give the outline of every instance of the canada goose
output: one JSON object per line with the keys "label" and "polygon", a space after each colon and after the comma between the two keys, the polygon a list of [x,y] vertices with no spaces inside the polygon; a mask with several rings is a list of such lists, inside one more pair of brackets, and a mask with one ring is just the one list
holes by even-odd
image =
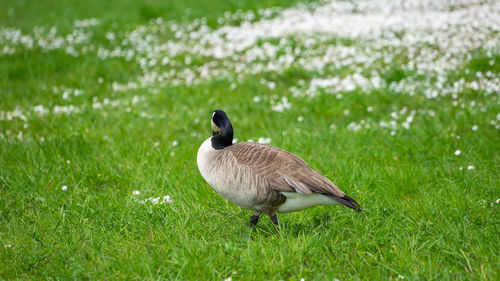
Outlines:
{"label": "canada goose", "polygon": [[278,226],[277,212],[283,213],[296,211],[320,205],[336,205],[341,204],[357,211],[361,211],[360,205],[352,198],[346,195],[334,184],[324,176],[311,168],[299,157],[287,151],[268,145],[250,142],[233,143],[233,130],[232,125],[225,112],[221,110],[217,110],[212,113],[211,124],[213,131],[212,137],[205,140],[199,148],[197,156],[197,164],[203,178],[220,194],[231,202],[245,209],[253,210],[255,214],[250,217],[250,227],[256,226],[261,213],[268,215],[274,225]]}

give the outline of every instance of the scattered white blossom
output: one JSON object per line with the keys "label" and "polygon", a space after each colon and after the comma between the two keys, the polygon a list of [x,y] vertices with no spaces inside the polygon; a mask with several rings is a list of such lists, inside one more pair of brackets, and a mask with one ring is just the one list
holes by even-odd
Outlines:
{"label": "scattered white blossom", "polygon": [[64,191],[65,191],[69,188],[65,185],[64,185],[60,188]]}
{"label": "scattered white blossom", "polygon": [[273,103],[271,109],[274,111],[278,112],[282,112],[291,108],[291,105],[288,100],[287,97],[282,97],[280,101]]}
{"label": "scattered white blossom", "polygon": [[[187,25],[158,18],[124,32],[105,29],[106,44],[95,43],[94,31],[100,20],[94,18],[77,20],[68,32],[49,26],[37,26],[28,32],[12,27],[0,27],[0,57],[8,56],[38,47],[43,52],[59,50],[73,56],[91,55],[101,60],[120,58],[138,66],[143,71],[135,80],[126,82],[109,81],[113,94],[127,92],[131,95],[117,99],[94,99],[88,104],[75,98],[86,94],[85,89],[71,89],[60,84],[52,90],[65,101],[63,105],[42,104],[29,108],[17,108],[0,111],[0,121],[21,120],[27,124],[28,119],[51,114],[59,115],[82,114],[89,110],[104,111],[113,109],[136,113],[145,118],[154,118],[152,114],[136,111],[136,107],[146,100],[144,95],[133,95],[138,88],[154,94],[163,86],[195,85],[214,79],[225,80],[234,88],[243,79],[269,73],[282,74],[288,70],[297,68],[312,74],[311,78],[300,80],[288,89],[288,97],[253,96],[253,103],[269,100],[272,111],[283,112],[291,108],[292,99],[325,95],[345,100],[349,95],[368,94],[380,90],[411,96],[418,95],[435,102],[444,103],[447,97],[456,110],[489,111],[480,99],[472,100],[463,94],[473,90],[482,98],[495,98],[500,91],[500,77],[492,71],[470,73],[471,79],[449,77],[449,73],[473,59],[471,53],[481,49],[490,65],[495,63],[498,52],[498,27],[500,23],[500,5],[494,1],[465,0],[437,1],[417,1],[364,0],[360,1],[323,1],[310,5],[301,4],[286,8],[274,8],[245,12],[227,12],[217,20],[219,25],[216,29],[208,26],[206,19],[197,19]],[[413,112],[391,108],[381,112],[385,115],[376,120],[351,120],[347,127],[354,131],[371,128],[387,128],[392,136],[403,130],[411,130],[415,125]],[[399,65],[406,76],[397,81],[388,81],[383,75],[402,54],[407,58],[407,63]],[[442,112],[425,109],[417,113],[434,119]],[[277,82],[261,79],[261,84],[271,90],[276,90]],[[27,140],[26,132],[17,131],[10,134],[19,140]],[[500,129],[500,113],[496,113],[496,120],[489,120],[496,129]],[[361,43],[356,44],[337,42],[339,37]],[[104,77],[98,77],[97,83],[104,84]],[[374,107],[370,104],[365,111],[372,112]],[[14,15],[14,10],[9,9],[8,16]],[[0,137],[8,136],[6,132],[0,132]],[[344,115],[352,116],[346,108]],[[477,131],[479,126],[473,125],[472,130]]]}
{"label": "scattered white blossom", "polygon": [[164,196],[162,200],[162,204],[168,203],[170,203],[168,204],[173,203],[173,201],[169,195],[165,195],[167,196]]}
{"label": "scattered white blossom", "polygon": [[459,156],[461,153],[461,151],[460,150],[456,150],[454,153],[455,156]]}
{"label": "scattered white blossom", "polygon": [[141,204],[145,204],[149,202],[150,203],[155,205],[160,204],[164,204],[168,203],[169,204],[173,203],[173,201],[169,195],[166,195],[162,197],[150,197],[143,200],[141,200],[135,201]]}
{"label": "scattered white blossom", "polygon": [[[258,141],[256,142],[263,144],[269,144],[271,142],[271,138],[269,138],[259,137]],[[249,142],[251,141],[250,139]]]}

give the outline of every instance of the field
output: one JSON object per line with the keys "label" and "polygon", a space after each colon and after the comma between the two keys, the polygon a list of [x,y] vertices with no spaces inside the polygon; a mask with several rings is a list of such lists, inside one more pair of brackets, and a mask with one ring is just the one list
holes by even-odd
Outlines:
{"label": "field", "polygon": [[[11,280],[439,280],[498,280],[500,276],[500,180],[500,4],[496,1],[400,1],[378,0],[352,1],[151,1],[3,0],[0,5],[0,279]],[[211,135],[210,116],[214,109],[223,109],[232,121],[237,140],[268,143],[293,152],[329,178],[364,207],[361,213],[342,207],[319,207],[279,216],[281,230],[277,233],[266,216],[252,233],[247,225],[251,211],[243,210],[222,198],[202,179],[195,162],[199,145]]]}

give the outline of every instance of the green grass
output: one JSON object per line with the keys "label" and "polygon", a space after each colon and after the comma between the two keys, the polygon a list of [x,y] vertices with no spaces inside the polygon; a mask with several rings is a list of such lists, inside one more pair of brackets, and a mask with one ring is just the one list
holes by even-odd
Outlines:
{"label": "green grass", "polygon": [[[315,72],[292,67],[284,71],[245,76],[241,79],[212,79],[191,86],[163,84],[113,92],[112,81],[127,84],[145,72],[134,62],[121,58],[99,59],[91,52],[75,58],[59,48],[48,52],[35,48],[0,57],[0,111],[6,112],[21,108],[27,117],[0,120],[0,279],[11,280],[41,279],[210,280],[323,280],[397,280],[400,274],[407,280],[495,280],[499,278],[500,219],[498,210],[500,157],[499,131],[491,122],[498,119],[499,108],[497,95],[486,95],[480,90],[461,93],[459,106],[452,106],[452,98],[427,99],[421,95],[412,96],[386,89],[344,92],[342,100],[326,93],[310,98],[294,98],[289,88],[316,76]],[[235,135],[240,141],[270,136],[272,144],[297,154],[336,183],[365,209],[360,214],[341,207],[318,207],[299,212],[279,215],[282,230],[276,234],[269,219],[263,217],[249,239],[248,219],[252,213],[228,202],[208,186],[199,173],[196,164],[197,148],[210,134],[210,115],[213,109],[224,109],[233,123]],[[0,6],[0,27],[16,27],[29,34],[35,26],[57,26],[63,34],[71,32],[73,21],[93,17],[100,19],[91,44],[109,44],[103,36],[109,29],[121,34],[158,17],[185,23],[204,16],[214,29],[224,12],[290,5],[289,1],[219,1],[189,1],[43,1],[1,1]],[[451,81],[475,79],[470,73],[500,73],[498,52],[493,65],[488,62],[493,57],[479,50],[457,70],[449,73]],[[377,126],[380,120],[388,121],[389,113],[404,108],[425,110],[414,119],[410,130],[398,129],[395,136],[390,135],[390,129]],[[400,81],[413,74],[402,67],[404,57],[388,65],[375,66],[387,83]],[[31,108],[40,104],[52,110],[55,105],[77,105],[81,111],[69,114],[36,114]],[[293,108],[282,113],[270,111],[273,95],[287,96]],[[139,204],[138,200],[166,195],[172,196],[172,204]],[[95,98],[102,103],[105,98],[121,102],[118,107],[92,108]],[[347,129],[348,123],[364,120],[372,126],[356,131]],[[83,95],[62,98],[63,89],[83,89]],[[262,84],[261,79],[277,82],[274,91]],[[252,100],[255,96],[263,97],[259,103]],[[8,16],[9,7],[13,9],[13,16]],[[134,96],[141,98],[133,105]],[[348,40],[346,45],[359,44]]]}

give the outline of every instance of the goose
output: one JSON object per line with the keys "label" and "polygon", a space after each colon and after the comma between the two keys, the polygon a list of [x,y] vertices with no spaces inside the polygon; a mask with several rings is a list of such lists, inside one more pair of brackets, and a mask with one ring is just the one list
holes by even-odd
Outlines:
{"label": "goose", "polygon": [[217,192],[231,202],[245,209],[253,210],[254,214],[250,218],[250,227],[256,226],[260,216],[263,213],[269,216],[273,224],[278,227],[277,213],[285,213],[297,211],[321,205],[342,205],[361,212],[360,204],[340,190],[337,186],[319,172],[312,169],[300,157],[279,148],[264,144],[249,142],[233,143],[233,127],[225,112],[221,110],[214,110],[211,118],[212,136],[206,139],[199,148],[197,155],[197,165],[204,180]]}

